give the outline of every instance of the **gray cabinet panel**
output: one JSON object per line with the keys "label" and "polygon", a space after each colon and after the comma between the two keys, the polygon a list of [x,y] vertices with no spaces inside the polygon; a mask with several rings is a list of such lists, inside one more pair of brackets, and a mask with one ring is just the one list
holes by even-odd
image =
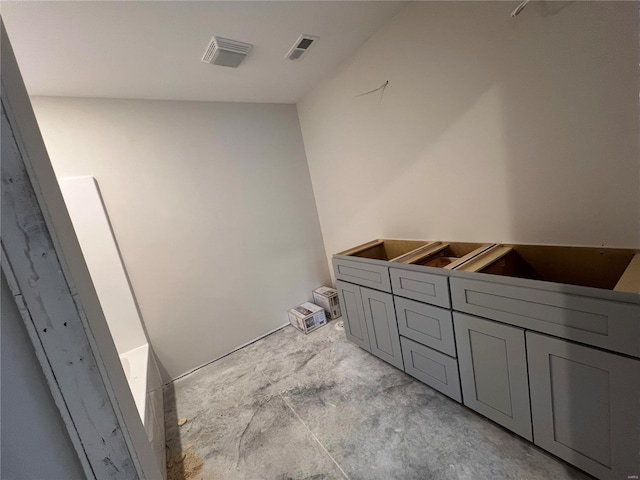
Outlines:
{"label": "gray cabinet panel", "polygon": [[464,404],[529,440],[532,440],[532,432],[524,330],[454,312],[454,323],[462,388],[464,396]]}
{"label": "gray cabinet panel", "polygon": [[403,361],[393,300],[391,294],[381,292],[361,287],[361,293],[370,344],[370,352],[398,368],[403,370]]}
{"label": "gray cabinet panel", "polygon": [[640,473],[640,361],[609,353],[531,332],[526,332],[531,394],[531,402],[535,443],[543,448],[603,480],[633,478]]}
{"label": "gray cabinet panel", "polygon": [[456,352],[451,311],[399,297],[394,297],[399,333],[404,336],[449,355],[455,357]]}
{"label": "gray cabinet panel", "polygon": [[379,265],[363,262],[340,259],[333,257],[334,273],[337,279],[388,292],[391,292],[391,286],[389,276],[388,266]]}
{"label": "gray cabinet panel", "polygon": [[640,357],[640,305],[624,303],[545,290],[459,278],[450,278],[451,294],[454,309],[553,335]]}
{"label": "gray cabinet panel", "polygon": [[367,351],[371,351],[369,338],[361,294],[359,286],[340,281],[336,281],[336,288],[338,292],[342,310],[346,336],[348,340],[354,343]]}
{"label": "gray cabinet panel", "polygon": [[426,384],[461,403],[460,381],[458,371],[458,363],[455,359],[417,343],[404,337],[401,337],[402,348],[404,360],[405,372]]}
{"label": "gray cabinet panel", "polygon": [[431,304],[445,308],[450,308],[450,304],[448,280],[448,276],[437,275],[394,268],[389,268],[393,292],[394,294]]}

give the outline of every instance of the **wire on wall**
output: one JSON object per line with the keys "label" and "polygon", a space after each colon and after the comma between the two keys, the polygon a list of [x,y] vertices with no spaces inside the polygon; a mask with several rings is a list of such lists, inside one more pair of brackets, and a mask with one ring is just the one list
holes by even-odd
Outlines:
{"label": "wire on wall", "polygon": [[389,81],[387,80],[379,87],[375,89],[359,94],[354,97],[355,98],[367,95],[380,91],[382,92],[380,98],[380,102],[381,104],[384,93],[385,88],[389,85]]}

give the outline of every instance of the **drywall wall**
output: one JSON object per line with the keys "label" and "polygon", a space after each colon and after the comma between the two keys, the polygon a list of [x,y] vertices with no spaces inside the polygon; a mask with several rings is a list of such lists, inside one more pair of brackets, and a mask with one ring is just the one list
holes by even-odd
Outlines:
{"label": "drywall wall", "polygon": [[[161,474],[136,407],[93,285],[70,220],[21,75],[2,21],[0,21],[1,47],[1,69],[3,122],[6,113],[9,127],[3,129],[2,162],[15,158],[11,148],[12,140],[16,141],[13,152],[20,150],[21,159],[29,173],[29,182],[33,187],[46,227],[55,247],[55,253],[65,281],[73,295],[82,318],[70,319],[69,328],[83,328],[92,346],[91,355],[96,357],[96,382],[89,386],[80,378],[76,378],[76,389],[85,392],[80,398],[74,395],[73,389],[66,388],[58,382],[73,421],[78,425],[78,435],[71,438],[84,469],[90,468],[87,462],[96,450],[85,446],[86,456],[80,455],[77,442],[92,436],[91,429],[96,430],[104,426],[111,406],[115,415],[113,419],[122,435],[111,428],[112,438],[105,441],[110,446],[125,440],[128,452],[120,450],[109,455],[113,462],[104,465],[108,471],[111,465],[132,460],[137,463],[136,471],[146,478],[160,478]],[[79,411],[80,406],[88,416],[99,403],[104,407],[104,415],[94,420],[88,429],[82,427],[84,417]],[[52,371],[48,371],[47,375],[57,372],[58,379],[65,380],[65,374],[59,375],[62,370],[76,369],[77,365],[66,365],[66,369],[60,369],[60,362],[50,358]],[[16,274],[16,280],[23,288],[27,284],[19,280],[20,262],[13,262],[16,258],[12,257],[12,267]],[[43,284],[36,277],[36,283],[29,286]],[[7,202],[2,202],[3,211]],[[3,213],[3,220],[9,217]],[[105,387],[102,393],[100,383]],[[93,362],[87,361],[89,368]],[[107,425],[115,425],[112,420]],[[7,135],[7,128],[12,132]],[[77,320],[83,321],[79,326]]]}
{"label": "drywall wall", "polygon": [[23,322],[5,278],[4,274],[0,274],[1,316],[1,417],[0,426],[1,462],[0,469],[3,478],[15,480],[29,480],[43,478],[76,480],[85,478],[82,468],[59,412],[55,404]]}
{"label": "drywall wall", "polygon": [[286,309],[310,298],[312,289],[329,280],[329,275],[295,105],[288,105],[49,98],[33,98],[33,105],[57,177],[95,176],[150,339],[166,378],[174,378],[286,323]]}
{"label": "drywall wall", "polygon": [[[509,17],[518,2],[412,2],[297,105],[327,255],[379,237],[640,247],[640,170],[638,106],[638,2],[531,2],[517,18]],[[388,81],[385,90],[358,97]]]}

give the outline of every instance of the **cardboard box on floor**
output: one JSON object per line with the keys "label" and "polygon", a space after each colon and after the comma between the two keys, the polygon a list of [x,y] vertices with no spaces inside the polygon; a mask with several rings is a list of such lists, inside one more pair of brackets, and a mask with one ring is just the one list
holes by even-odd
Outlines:
{"label": "cardboard box on floor", "polygon": [[313,291],[313,297],[315,304],[316,304],[324,308],[326,315],[330,321],[341,316],[341,309],[337,290],[332,288],[323,286],[318,288]]}
{"label": "cardboard box on floor", "polygon": [[288,310],[288,315],[290,323],[295,327],[306,334],[326,324],[326,318],[324,308],[309,302],[306,302],[298,306]]}

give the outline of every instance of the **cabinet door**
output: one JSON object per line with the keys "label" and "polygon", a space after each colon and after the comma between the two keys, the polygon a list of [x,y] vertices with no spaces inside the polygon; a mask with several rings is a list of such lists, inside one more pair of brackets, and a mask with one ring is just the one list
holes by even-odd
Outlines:
{"label": "cabinet door", "polygon": [[532,441],[532,430],[524,330],[490,321],[454,312],[454,323],[464,404],[527,439]]}
{"label": "cabinet door", "polygon": [[530,378],[532,412],[535,443],[539,446],[602,480],[636,478],[640,475],[640,457],[638,453],[640,446],[640,361],[527,331],[527,349]]}
{"label": "cabinet door", "polygon": [[381,292],[361,287],[362,300],[364,307],[364,313],[369,334],[370,348],[370,352],[389,363],[398,368],[403,370],[403,361],[393,299],[391,294]]}
{"label": "cabinet door", "polygon": [[364,312],[362,298],[359,286],[341,281],[336,281],[336,287],[342,307],[344,326],[347,339],[367,351],[371,351],[369,337]]}

